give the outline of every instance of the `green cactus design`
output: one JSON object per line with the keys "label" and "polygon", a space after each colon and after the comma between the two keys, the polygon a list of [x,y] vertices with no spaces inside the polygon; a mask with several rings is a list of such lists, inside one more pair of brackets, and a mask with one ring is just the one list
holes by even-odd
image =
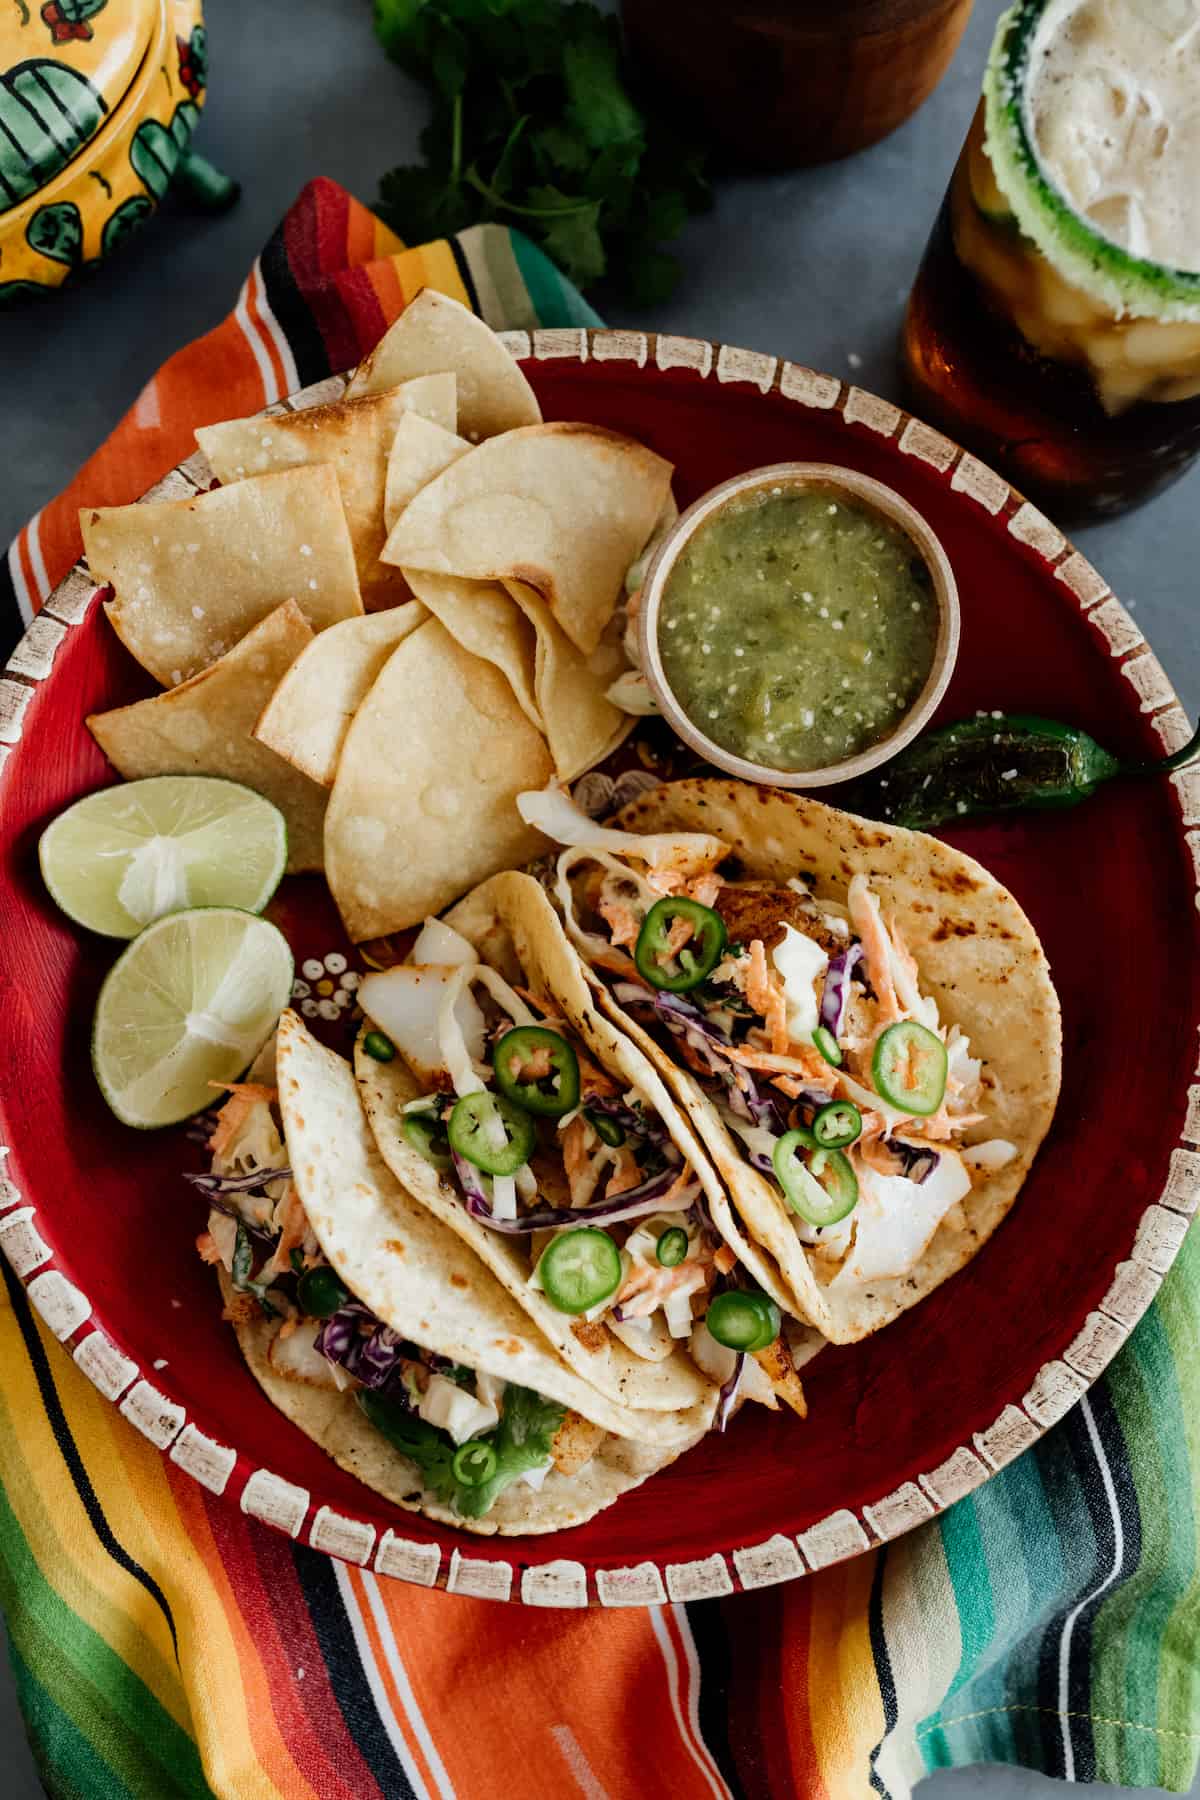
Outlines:
{"label": "green cactus design", "polygon": [[136,131],[130,150],[130,160],[135,172],[153,198],[161,201],[175,172],[181,155],[187,147],[199,115],[199,109],[188,100],[176,107],[169,129],[156,120],[145,121]]}
{"label": "green cactus design", "polygon": [[26,238],[32,248],[47,257],[71,267],[75,266],[81,258],[83,237],[83,224],[77,204],[66,201],[40,207],[33,215],[26,230]]}
{"label": "green cactus design", "polygon": [[49,58],[32,58],[0,75],[0,211],[17,204],[46,185],[99,129],[108,110],[104,99],[85,76]]}
{"label": "green cactus design", "polygon": [[74,25],[80,24],[104,9],[109,0],[54,0],[57,13],[66,23]]}
{"label": "green cactus design", "polygon": [[105,257],[121,246],[154,212],[153,202],[144,196],[137,196],[123,202],[109,217],[103,229],[101,241],[101,254]]}
{"label": "green cactus design", "polygon": [[0,283],[0,310],[7,306],[28,298],[38,297],[43,298],[53,290],[42,284],[21,279]]}

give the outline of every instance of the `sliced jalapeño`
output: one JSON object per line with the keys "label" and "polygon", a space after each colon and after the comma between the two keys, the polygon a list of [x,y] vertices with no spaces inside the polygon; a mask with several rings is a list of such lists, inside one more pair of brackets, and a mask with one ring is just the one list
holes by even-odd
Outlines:
{"label": "sliced jalape\u00f1o", "polygon": [[[682,896],[666,896],[655,903],[646,915],[637,939],[634,954],[636,966],[645,980],[658,989],[674,993],[686,992],[698,986],[714,969],[724,953],[727,942],[726,927],[719,914],[698,902]],[[683,923],[691,933],[677,948],[673,946],[674,926]]]}
{"label": "sliced jalape\u00f1o", "polygon": [[503,1095],[485,1089],[463,1095],[457,1102],[448,1122],[448,1138],[452,1149],[486,1174],[504,1176],[513,1175],[527,1162],[535,1147],[536,1133],[534,1122],[529,1113],[514,1105]]}
{"label": "sliced jalape\u00f1o", "polygon": [[876,1041],[872,1062],[872,1073],[876,1091],[890,1104],[914,1116],[929,1116],[937,1111],[943,1100],[947,1083],[948,1059],[945,1045],[932,1031],[916,1021],[906,1020],[889,1026]]}
{"label": "sliced jalape\u00f1o", "polygon": [[858,1183],[852,1167],[842,1151],[835,1149],[812,1148],[812,1134],[794,1129],[776,1141],[773,1153],[774,1171],[790,1207],[809,1225],[819,1228],[837,1223],[852,1211],[858,1200]]}
{"label": "sliced jalape\u00f1o", "polygon": [[542,1254],[537,1266],[543,1288],[552,1305],[562,1312],[576,1314],[588,1312],[615,1293],[622,1280],[622,1261],[617,1244],[609,1234],[595,1227],[570,1228],[554,1238]]}
{"label": "sliced jalape\u00f1o", "polygon": [[580,1093],[580,1072],[575,1050],[560,1034],[542,1026],[524,1026],[509,1030],[497,1042],[492,1052],[492,1062],[498,1087],[509,1100],[529,1113],[550,1118],[561,1117],[578,1106]]}

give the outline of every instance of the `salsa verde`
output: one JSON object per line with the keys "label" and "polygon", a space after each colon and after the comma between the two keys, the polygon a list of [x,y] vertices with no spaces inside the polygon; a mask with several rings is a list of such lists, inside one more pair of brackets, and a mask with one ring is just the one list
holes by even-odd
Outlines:
{"label": "salsa verde", "polygon": [[868,505],[831,488],[776,488],[752,491],[719,509],[692,534],[669,572],[659,610],[658,635],[665,676],[680,706],[704,734],[732,753],[763,766],[791,771],[830,767],[887,737],[918,698],[932,669],[939,622],[938,606],[928,567],[904,531]]}

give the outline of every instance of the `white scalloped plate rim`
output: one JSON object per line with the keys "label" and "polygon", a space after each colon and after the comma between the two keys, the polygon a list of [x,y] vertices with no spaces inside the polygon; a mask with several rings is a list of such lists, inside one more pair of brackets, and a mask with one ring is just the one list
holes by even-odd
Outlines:
{"label": "white scalloped plate rim", "polygon": [[[1041,1368],[1027,1392],[1010,1397],[991,1424],[934,1468],[869,1505],[835,1512],[796,1537],[782,1534],[680,1564],[654,1560],[594,1571],[523,1539],[520,1556],[503,1555],[504,1540],[488,1540],[486,1557],[412,1538],[336,1510],[202,1431],[138,1361],[121,1352],[99,1325],[90,1300],[65,1274],[36,1226],[36,1210],[2,1173],[9,1148],[0,1144],[0,1246],[41,1317],[102,1395],[179,1467],[214,1493],[236,1499],[244,1512],[329,1555],[414,1584],[479,1597],[545,1607],[649,1605],[715,1597],[795,1579],[888,1541],[943,1512],[1036,1442],[1069,1410],[1111,1361],[1157,1293],[1200,1201],[1200,1085],[1192,1084],[1183,1133],[1171,1152],[1167,1187],[1146,1209],[1099,1305]],[[1095,569],[1053,524],[989,467],[898,406],[838,378],[766,354],[702,339],[634,331],[573,328],[499,333],[517,359],[613,362],[691,371],[700,378],[776,391],[799,406],[840,412],[846,423],[896,441],[898,450],[927,464],[968,502],[1006,520],[1008,530],[1046,563],[1103,638],[1167,753],[1179,748],[1191,733],[1185,712],[1138,627]],[[0,676],[0,782],[34,687],[51,678],[56,652],[102,591],[80,561],[37,613]],[[1173,775],[1183,837],[1200,882],[1200,768]],[[145,502],[192,497],[214,479],[199,451],[148,490]],[[341,398],[349,377],[334,375],[264,409],[263,417],[305,409]]]}

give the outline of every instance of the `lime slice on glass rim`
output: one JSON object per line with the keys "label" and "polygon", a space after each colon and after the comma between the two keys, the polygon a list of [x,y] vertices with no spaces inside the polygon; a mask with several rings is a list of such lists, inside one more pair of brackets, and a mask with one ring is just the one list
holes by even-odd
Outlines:
{"label": "lime slice on glass rim", "polygon": [[290,996],[294,961],[287,940],[277,928],[254,913],[218,906],[178,912],[152,923],[122,952],[101,988],[93,1026],[92,1059],[96,1078],[108,1104],[123,1123],[143,1130],[174,1124],[214,1104],[215,1089],[229,1085],[245,1071],[271,1033]]}
{"label": "lime slice on glass rim", "polygon": [[39,860],[45,885],[59,908],[78,924],[109,937],[132,938],[154,919],[193,906],[231,906],[257,914],[266,906],[284,874],[288,837],[283,816],[273,804],[242,784],[206,776],[160,776],[111,786],[78,801],[46,827],[39,844]]}

